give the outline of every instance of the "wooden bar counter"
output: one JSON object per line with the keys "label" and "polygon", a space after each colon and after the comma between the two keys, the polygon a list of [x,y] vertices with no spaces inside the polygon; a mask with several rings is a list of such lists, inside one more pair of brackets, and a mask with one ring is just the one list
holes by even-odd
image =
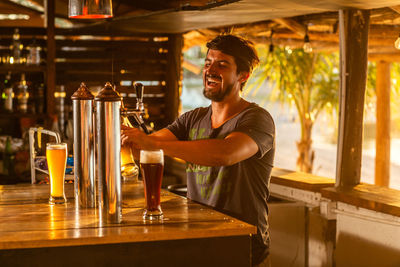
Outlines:
{"label": "wooden bar counter", "polygon": [[144,200],[143,188],[141,184],[125,183],[123,187],[123,223],[100,225],[98,209],[84,209],[76,207],[73,195],[73,184],[66,184],[65,192],[68,200],[66,204],[56,205],[48,205],[49,185],[10,185],[0,186],[0,266],[142,266],[250,266],[251,234],[256,234],[256,227],[245,223],[204,206],[166,191],[162,191],[161,205],[164,213],[163,222],[149,222],[142,219]]}

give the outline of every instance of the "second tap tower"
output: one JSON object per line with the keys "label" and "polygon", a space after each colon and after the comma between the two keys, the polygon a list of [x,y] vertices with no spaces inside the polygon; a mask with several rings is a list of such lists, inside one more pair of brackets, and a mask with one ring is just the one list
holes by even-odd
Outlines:
{"label": "second tap tower", "polygon": [[99,204],[100,215],[104,221],[114,223],[120,223],[122,219],[122,203],[121,180],[121,141],[120,137],[121,123],[121,96],[115,91],[110,83],[106,83],[104,87],[95,98],[96,117],[95,122],[96,126],[97,160],[97,165]]}
{"label": "second tap tower", "polygon": [[[94,206],[94,199],[96,198],[95,185],[95,176],[97,176],[97,203],[99,210],[101,222],[112,223],[120,223],[122,219],[121,165],[121,142],[120,138],[121,122],[121,96],[115,91],[109,82],[105,86],[94,99],[94,107],[93,104],[93,97],[83,84],[73,96],[74,130],[74,148],[75,170],[75,193],[76,201],[80,207],[90,208]],[[95,164],[96,168],[92,168]]]}

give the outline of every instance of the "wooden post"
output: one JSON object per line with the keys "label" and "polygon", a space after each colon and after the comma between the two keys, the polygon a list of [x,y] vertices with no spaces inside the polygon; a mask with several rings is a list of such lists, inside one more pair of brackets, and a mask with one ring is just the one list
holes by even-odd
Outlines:
{"label": "wooden post", "polygon": [[166,80],[167,90],[165,99],[167,106],[165,110],[166,112],[165,116],[166,116],[165,122],[168,124],[174,121],[177,117],[179,112],[180,100],[180,96],[182,80],[182,69],[181,71],[182,60],[183,36],[180,34],[176,34],[172,35],[169,35],[168,45],[167,66],[167,75]]}
{"label": "wooden post", "polygon": [[45,17],[47,33],[47,49],[46,72],[46,86],[47,90],[46,97],[46,114],[50,115],[54,114],[55,99],[54,96],[56,81],[55,56],[56,52],[55,41],[55,0],[46,0],[46,17]]}
{"label": "wooden post", "polygon": [[376,114],[376,146],[375,169],[375,184],[381,186],[389,187],[390,175],[390,100],[390,91],[391,87],[390,76],[390,63],[385,61],[378,61],[377,64],[376,93],[377,97]]}
{"label": "wooden post", "polygon": [[367,70],[367,65],[369,14],[369,10],[339,10],[340,61],[341,61],[340,92],[339,129],[337,159],[336,174],[336,186],[341,187],[350,187],[359,184],[361,171],[362,149],[363,121],[364,99],[366,86]]}

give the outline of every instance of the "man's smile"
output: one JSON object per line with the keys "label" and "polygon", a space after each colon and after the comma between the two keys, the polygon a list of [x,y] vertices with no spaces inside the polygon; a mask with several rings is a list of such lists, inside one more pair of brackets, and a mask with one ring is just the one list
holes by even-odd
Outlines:
{"label": "man's smile", "polygon": [[219,85],[222,81],[221,77],[214,75],[207,75],[206,78],[206,87],[215,87]]}

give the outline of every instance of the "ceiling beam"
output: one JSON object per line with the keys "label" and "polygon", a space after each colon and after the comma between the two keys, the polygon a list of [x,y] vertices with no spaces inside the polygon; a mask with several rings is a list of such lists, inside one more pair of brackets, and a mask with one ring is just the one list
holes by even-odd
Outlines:
{"label": "ceiling beam", "polygon": [[399,14],[400,14],[400,5],[396,5],[398,6],[393,6],[389,8],[391,9]]}
{"label": "ceiling beam", "polygon": [[15,12],[27,12],[31,14],[34,13],[40,15],[44,13],[39,11],[38,10],[21,5],[20,4],[9,1],[2,1],[1,5],[3,10],[7,9],[7,7],[10,9],[15,9],[14,13]]}
{"label": "ceiling beam", "polygon": [[396,62],[400,62],[400,52],[398,53],[370,53],[368,56],[368,60],[371,61],[379,61]]}
{"label": "ceiling beam", "polygon": [[304,38],[304,37],[306,33],[306,27],[303,25],[292,19],[286,18],[279,18],[277,19],[273,19],[273,21],[274,21],[289,29],[301,37]]}
{"label": "ceiling beam", "polygon": [[155,0],[148,0],[144,1],[140,0],[119,0],[117,1],[120,5],[121,3],[123,4],[131,7],[132,8],[137,8],[149,11],[156,11],[160,10],[169,9],[171,8],[171,1]]}
{"label": "ceiling beam", "polygon": [[[394,42],[399,35],[400,31],[396,26],[391,26],[371,25],[369,29],[369,45],[376,45],[393,46]],[[338,33],[321,32],[315,31],[309,31],[309,35],[311,43],[318,41],[339,42]],[[300,36],[287,29],[275,29],[274,32],[273,39],[297,39],[303,41],[304,36]],[[269,29],[262,32],[260,32],[255,36],[260,37],[269,37],[270,35]],[[243,29],[239,34],[246,35],[246,33]]]}

